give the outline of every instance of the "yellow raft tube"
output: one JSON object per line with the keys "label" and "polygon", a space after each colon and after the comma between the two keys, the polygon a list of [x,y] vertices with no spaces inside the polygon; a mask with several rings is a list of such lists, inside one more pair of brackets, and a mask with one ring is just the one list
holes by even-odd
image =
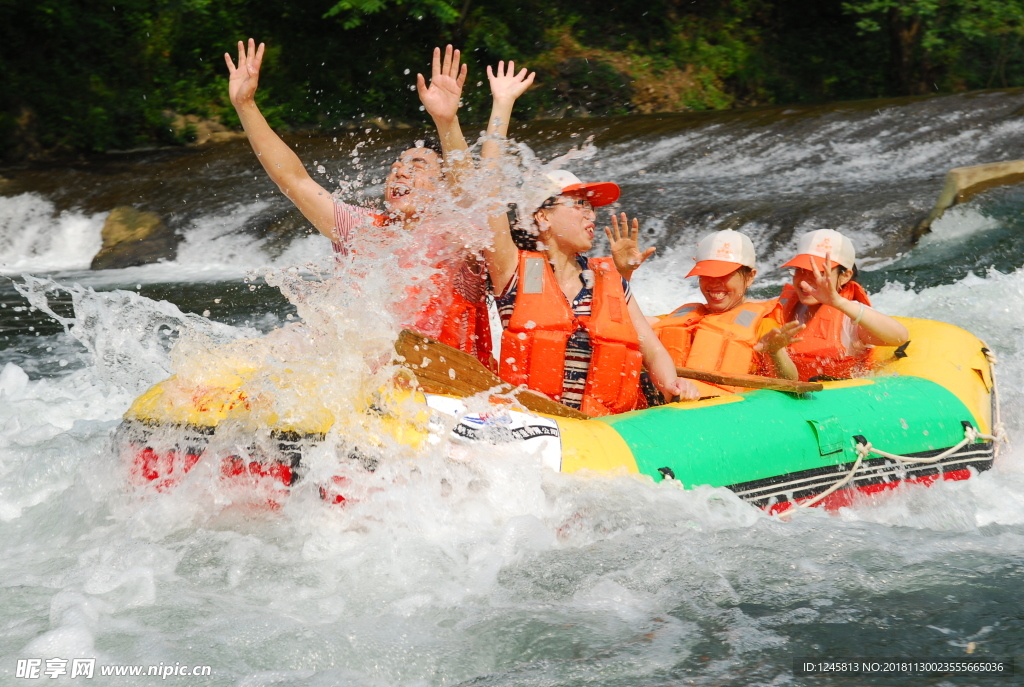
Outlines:
{"label": "yellow raft tube", "polygon": [[[898,317],[910,331],[910,343],[900,348],[878,347],[872,351],[873,376],[825,383],[823,391],[798,395],[760,390],[585,420],[547,416],[497,405],[488,413],[468,413],[458,398],[415,392],[419,410],[412,419],[384,418],[390,439],[416,446],[441,426],[454,442],[520,444],[524,451],[538,451],[547,467],[563,472],[591,471],[646,474],[655,480],[674,479],[689,487],[704,484],[729,488],[752,504],[776,513],[800,504],[838,507],[850,502],[858,493],[871,494],[908,482],[965,479],[992,466],[999,426],[993,359],[985,344],[964,329],[934,321]],[[125,415],[119,436],[128,453],[136,481],[165,489],[178,482],[191,467],[210,453],[221,425],[259,424],[270,439],[246,455],[218,453],[224,476],[272,478],[286,488],[303,477],[302,448],[323,439],[338,423],[333,413],[313,402],[287,409],[245,396],[244,385],[259,369],[243,362],[210,378],[184,385],[172,377],[139,396]],[[315,379],[278,379],[282,388],[314,384]],[[380,420],[381,410],[371,402],[369,413]],[[431,415],[448,418],[444,423],[428,422]],[[290,397],[310,400],[317,395],[299,393]],[[363,461],[372,470],[372,459]]]}

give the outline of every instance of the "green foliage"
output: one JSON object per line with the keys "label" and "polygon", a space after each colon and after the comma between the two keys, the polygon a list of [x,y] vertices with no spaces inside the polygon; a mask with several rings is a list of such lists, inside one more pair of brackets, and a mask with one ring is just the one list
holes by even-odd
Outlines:
{"label": "green foliage", "polygon": [[338,16],[343,17],[343,28],[352,29],[362,25],[367,16],[379,13],[392,6],[396,9],[402,8],[408,16],[421,20],[425,17],[431,17],[444,24],[452,24],[460,18],[459,12],[450,4],[444,0],[341,0],[324,14],[324,18]]}
{"label": "green foliage", "polygon": [[503,59],[538,70],[537,84],[521,99],[518,116],[528,117],[723,108],[771,102],[806,102],[1024,84],[1024,0],[615,0],[505,0],[183,0],[0,0],[0,155],[8,159],[187,143],[196,132],[170,126],[178,115],[196,115],[237,127],[237,118],[227,99],[223,53],[251,35],[268,45],[257,99],[274,127],[339,128],[377,116],[415,124],[426,122],[411,86],[417,72],[428,73],[432,47],[452,42],[461,47],[470,69],[463,113],[467,123],[483,120],[489,105],[484,67]]}
{"label": "green foliage", "polygon": [[945,89],[953,88],[965,81],[971,81],[974,75],[962,59],[965,51],[977,51],[993,38],[1024,37],[1024,0],[850,0],[843,3],[844,10],[857,17],[856,25],[861,33],[888,33],[891,46],[889,60],[891,88],[907,92],[928,92],[930,85],[938,89],[940,80]]}

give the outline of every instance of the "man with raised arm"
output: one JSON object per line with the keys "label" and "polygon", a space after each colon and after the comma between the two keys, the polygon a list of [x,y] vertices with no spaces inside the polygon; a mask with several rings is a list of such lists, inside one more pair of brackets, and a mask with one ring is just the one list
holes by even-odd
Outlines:
{"label": "man with raised arm", "polygon": [[[356,230],[382,232],[431,229],[442,245],[431,247],[426,261],[436,269],[426,307],[410,325],[413,329],[478,357],[485,364],[492,365],[490,333],[486,302],[486,283],[478,256],[465,248],[466,241],[455,232],[445,231],[437,212],[430,210],[444,183],[443,160],[435,151],[422,145],[404,151],[392,165],[384,185],[384,205],[388,214],[377,214],[367,209],[338,201],[310,176],[300,159],[271,128],[254,101],[265,47],[250,38],[247,45],[239,40],[237,67],[227,52],[224,56],[229,72],[229,96],[260,163],[279,189],[325,237],[331,240],[336,254],[349,255]],[[459,63],[459,52],[447,47],[442,64],[440,49],[434,51],[430,85],[418,74],[418,91],[425,108],[434,115],[444,151],[467,148],[455,115],[467,68]]]}

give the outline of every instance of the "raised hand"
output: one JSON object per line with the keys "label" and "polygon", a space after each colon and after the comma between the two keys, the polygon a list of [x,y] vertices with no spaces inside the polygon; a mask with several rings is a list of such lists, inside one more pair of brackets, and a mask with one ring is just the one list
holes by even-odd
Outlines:
{"label": "raised hand", "polygon": [[638,219],[634,218],[630,224],[625,213],[621,213],[621,220],[613,213],[611,217],[612,228],[605,226],[604,230],[610,244],[612,255],[617,271],[623,276],[628,278],[636,268],[650,257],[657,250],[654,246],[641,251],[638,243],[639,225]]}
{"label": "raised hand", "polygon": [[504,61],[500,61],[495,71],[488,65],[486,70],[491,89],[493,100],[497,103],[512,103],[532,85],[536,76],[535,72],[530,72],[527,76],[527,71],[524,67],[516,75],[514,61],[509,61],[506,68]]}
{"label": "raised hand", "polygon": [[228,52],[223,55],[229,71],[229,97],[233,105],[237,106],[252,101],[258,85],[259,72],[264,54],[265,44],[261,43],[256,47],[254,40],[251,37],[248,41],[248,49],[242,41],[238,41],[238,62],[237,69]]}
{"label": "raised hand", "polygon": [[426,110],[435,121],[447,122],[456,119],[464,83],[467,75],[467,65],[460,64],[461,52],[449,45],[445,49],[443,63],[439,47],[434,49],[430,83],[428,87],[423,74],[417,74],[417,90],[420,99]]}
{"label": "raised hand", "polygon": [[835,276],[833,270],[830,253],[826,253],[824,267],[819,267],[814,257],[810,257],[812,280],[809,282],[805,280],[799,282],[799,286],[804,293],[813,296],[819,303],[834,306],[842,299],[839,295]]}
{"label": "raised hand", "polygon": [[797,335],[806,328],[806,325],[794,321],[785,324],[778,328],[775,328],[763,335],[754,347],[755,351],[771,355],[791,344],[803,340]]}

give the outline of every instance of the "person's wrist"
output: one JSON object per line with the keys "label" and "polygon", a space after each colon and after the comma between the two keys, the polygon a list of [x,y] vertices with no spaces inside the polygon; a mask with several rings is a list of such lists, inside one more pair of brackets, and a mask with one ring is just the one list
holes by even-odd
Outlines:
{"label": "person's wrist", "polygon": [[500,96],[498,97],[493,97],[494,108],[510,111],[515,102],[516,97]]}
{"label": "person's wrist", "polygon": [[836,294],[830,304],[833,307],[837,308],[845,314],[850,314],[846,312],[854,306],[853,302],[837,294]]}
{"label": "person's wrist", "polygon": [[430,113],[432,118],[436,125],[440,125],[449,126],[455,121],[457,115],[455,113],[448,115],[438,115]]}

